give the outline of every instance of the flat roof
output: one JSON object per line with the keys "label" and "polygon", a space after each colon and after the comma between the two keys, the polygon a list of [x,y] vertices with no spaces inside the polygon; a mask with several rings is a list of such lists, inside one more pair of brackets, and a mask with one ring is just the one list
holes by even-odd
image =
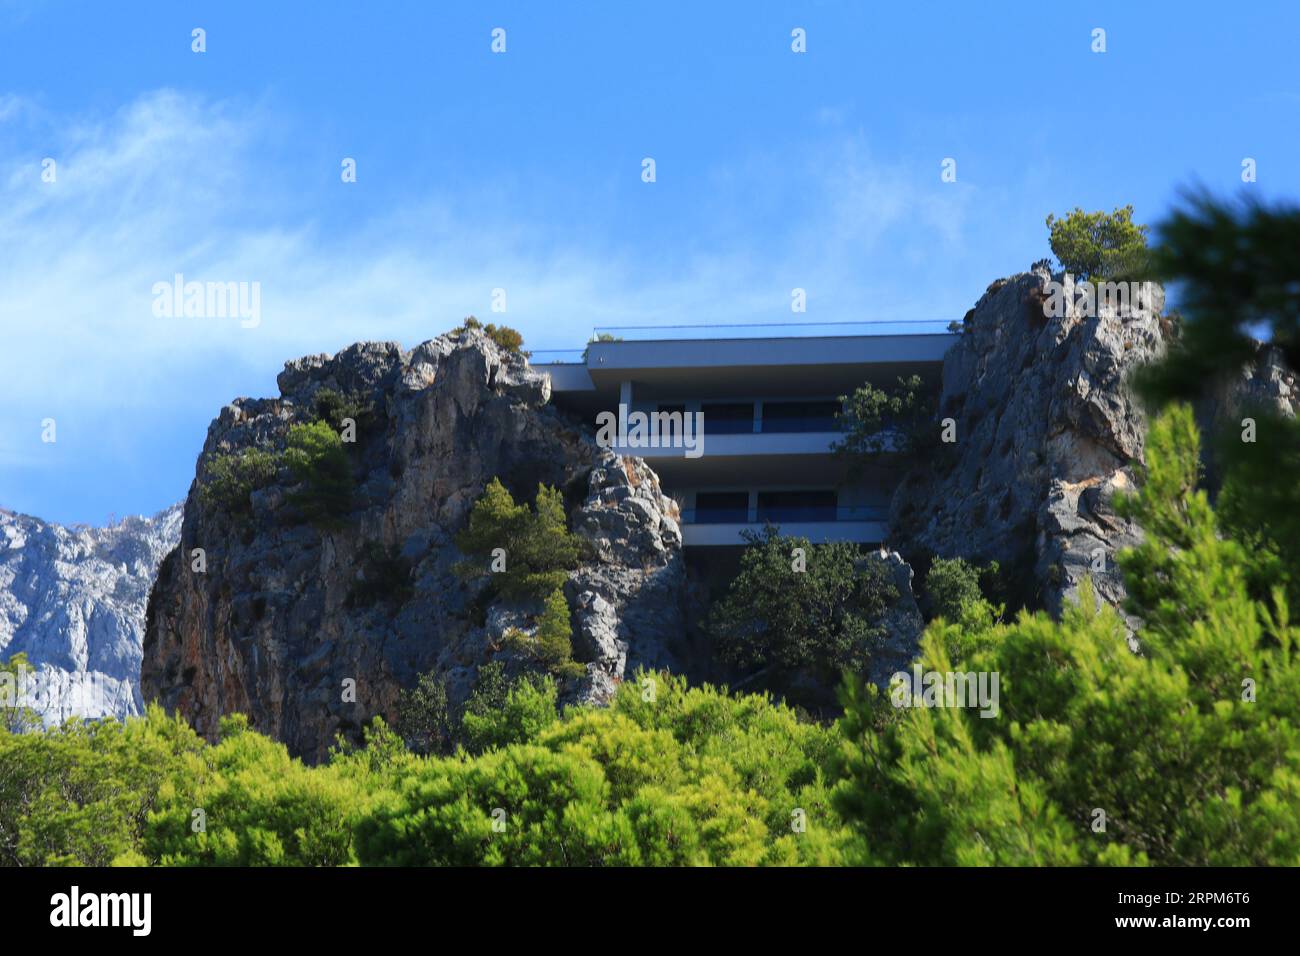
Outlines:
{"label": "flat roof", "polygon": [[562,393],[607,392],[628,379],[636,382],[642,395],[726,394],[759,380],[771,394],[801,394],[816,385],[830,393],[854,387],[869,378],[887,382],[906,374],[936,375],[946,352],[960,335],[952,333],[926,334],[802,336],[751,338],[703,338],[589,342],[586,363],[539,363],[533,367],[551,374],[553,391]]}

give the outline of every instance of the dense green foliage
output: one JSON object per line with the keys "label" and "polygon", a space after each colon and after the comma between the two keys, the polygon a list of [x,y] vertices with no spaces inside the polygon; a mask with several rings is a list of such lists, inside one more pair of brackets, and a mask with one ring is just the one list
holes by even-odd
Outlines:
{"label": "dense green foliage", "polygon": [[0,731],[0,860],[7,864],[335,865],[342,864],[727,864],[833,862],[842,830],[830,809],[829,785],[822,770],[836,744],[832,730],[799,722],[790,710],[762,697],[735,697],[664,674],[642,674],[621,688],[612,707],[556,712],[554,685],[548,679],[519,681],[506,692],[505,707],[483,708],[466,724],[472,748],[450,756],[414,757],[380,721],[367,728],[365,748],[339,747],[325,766],[306,767],[237,717],[224,720],[220,742],[211,746],[157,708],[124,722],[76,723],[49,733],[15,735]]}
{"label": "dense green foliage", "polygon": [[317,420],[310,423],[295,424],[289,430],[284,459],[294,477],[303,487],[290,499],[311,522],[328,525],[335,522],[351,509],[353,486],[352,467],[338,432],[327,421]]}
{"label": "dense green foliage", "polygon": [[1146,260],[1148,226],[1132,222],[1133,206],[1114,209],[1110,214],[1100,211],[1089,213],[1078,207],[1064,217],[1048,216],[1046,222],[1050,235],[1050,245],[1063,270],[1078,279],[1091,280],[1111,280],[1132,275],[1143,268]]}
{"label": "dense green foliage", "polygon": [[538,618],[535,632],[531,635],[515,628],[507,633],[507,640],[514,648],[532,657],[545,671],[559,678],[570,678],[580,676],[585,672],[584,666],[573,660],[572,633],[569,608],[562,589],[557,588],[545,601],[543,611]]}
{"label": "dense green foliage", "polygon": [[[1300,367],[1300,207],[1293,205],[1268,206],[1248,198],[1234,205],[1204,195],[1191,197],[1184,206],[1159,225],[1151,275],[1178,288],[1181,316],[1178,336],[1162,360],[1142,370],[1137,383],[1147,398],[1157,405],[1175,401],[1218,400],[1257,356],[1256,337],[1264,336],[1292,371]],[[1246,404],[1212,436],[1210,466],[1223,483],[1217,504],[1224,529],[1247,548],[1273,556],[1292,604],[1300,604],[1300,421],[1279,415],[1276,408]]]}
{"label": "dense green foliage", "polygon": [[822,687],[835,687],[842,670],[863,671],[883,632],[880,616],[899,595],[886,568],[879,562],[866,560],[857,546],[842,542],[814,545],[804,538],[783,536],[770,525],[760,534],[746,532],[748,545],[741,554],[740,569],[725,596],[715,604],[708,623],[720,655],[745,670],[763,673],[765,685],[789,690],[797,677],[811,678]]}
{"label": "dense green foliage", "polygon": [[42,733],[14,734],[0,730],[0,861],[11,866],[74,864],[103,867],[122,857],[134,863],[142,849],[150,813],[171,795],[189,786],[191,762],[207,748],[182,720],[168,718],[155,706],[144,718],[86,723],[76,721]]}
{"label": "dense green foliage", "polygon": [[329,388],[322,388],[314,395],[313,404],[316,418],[329,424],[335,431],[342,432],[349,419],[356,425],[359,438],[369,433],[377,419],[377,411],[373,400],[361,393],[351,393],[345,394]]}
{"label": "dense green foliage", "polygon": [[495,477],[472,508],[467,526],[456,538],[457,546],[473,560],[462,564],[459,570],[468,575],[491,574],[494,585],[509,598],[545,600],[564,584],[568,570],[576,566],[579,556],[578,541],[568,532],[562,497],[558,490],[539,484],[534,511],[524,503],[516,504],[510,493]]}
{"label": "dense green foliage", "polygon": [[245,517],[251,514],[250,493],[274,482],[280,467],[280,457],[268,450],[259,448],[245,448],[236,453],[220,453],[211,457],[207,463],[206,476],[199,488],[200,500],[209,508],[218,509],[238,517]]}
{"label": "dense green foliage", "polygon": [[905,379],[900,377],[894,386],[882,388],[868,382],[860,386],[851,395],[839,397],[844,409],[836,415],[843,434],[832,446],[833,453],[848,459],[855,470],[882,455],[891,455],[905,463],[933,459],[943,448],[935,416],[936,404],[933,390],[917,375]]}
{"label": "dense green foliage", "polygon": [[951,621],[961,620],[963,616],[972,606],[977,607],[986,601],[987,592],[992,586],[986,583],[996,579],[1000,569],[996,561],[981,567],[962,558],[943,559],[936,557],[926,575],[922,597],[922,605],[929,618],[942,617]]}
{"label": "dense green foliage", "polygon": [[[847,858],[856,862],[946,864],[1137,863],[1255,865],[1300,862],[1300,675],[1294,651],[1297,637],[1280,587],[1262,601],[1247,594],[1246,581],[1261,574],[1258,559],[1223,533],[1202,491],[1198,491],[1195,429],[1190,411],[1177,407],[1154,423],[1148,440],[1149,481],[1127,507],[1148,533],[1143,545],[1118,557],[1131,593],[1131,609],[1144,618],[1141,655],[1128,651],[1120,619],[1108,608],[1097,610],[1090,590],[1056,623],[1040,613],[1002,625],[968,615],[959,623],[940,622],[927,630],[922,653],[926,670],[999,673],[1001,712],[991,720],[957,707],[898,707],[855,684],[847,693],[842,771],[847,778],[836,791],[836,805],[856,833]],[[949,660],[951,646],[969,648],[961,660]],[[979,640],[950,632],[983,628]]]}
{"label": "dense green foliage", "polygon": [[687,689],[679,678],[645,674],[621,688],[610,709],[577,711],[473,759],[456,758],[404,764],[396,775],[395,793],[383,797],[357,827],[358,855],[363,862],[392,864],[593,865],[650,865],[833,862],[839,828],[829,811],[827,784],[818,767],[834,746],[831,731],[798,722],[791,711],[758,697],[733,699],[708,688]]}

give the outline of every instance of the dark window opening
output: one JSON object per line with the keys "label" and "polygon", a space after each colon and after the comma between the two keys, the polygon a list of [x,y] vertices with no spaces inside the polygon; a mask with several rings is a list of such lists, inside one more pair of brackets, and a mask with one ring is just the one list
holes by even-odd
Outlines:
{"label": "dark window opening", "polygon": [[694,515],[694,523],[704,524],[711,523],[744,523],[748,521],[748,492],[725,492],[697,493]]}
{"label": "dark window opening", "polygon": [[835,521],[837,513],[837,496],[835,490],[815,490],[811,491],[787,491],[759,492],[757,518],[759,522],[770,521],[774,523],[818,521]]}
{"label": "dark window opening", "polygon": [[766,433],[817,432],[839,431],[836,416],[842,408],[838,401],[792,401],[788,402],[764,402],[762,413],[762,431]]}
{"label": "dark window opening", "polygon": [[754,403],[715,403],[701,405],[704,416],[704,434],[730,434],[753,433],[754,419]]}

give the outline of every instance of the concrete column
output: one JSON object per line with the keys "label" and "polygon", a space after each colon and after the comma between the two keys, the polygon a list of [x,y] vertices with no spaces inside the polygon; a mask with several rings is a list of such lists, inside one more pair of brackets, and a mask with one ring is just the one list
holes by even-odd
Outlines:
{"label": "concrete column", "polygon": [[632,381],[626,380],[620,383],[620,396],[619,400],[620,404],[626,406],[629,412],[631,411],[632,401]]}

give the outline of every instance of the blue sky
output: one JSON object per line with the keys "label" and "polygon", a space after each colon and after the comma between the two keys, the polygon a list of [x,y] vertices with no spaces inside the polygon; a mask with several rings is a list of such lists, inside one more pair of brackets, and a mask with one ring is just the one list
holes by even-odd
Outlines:
{"label": "blue sky", "polygon": [[[0,506],[67,523],[156,511],[185,496],[209,420],[236,395],[276,395],[274,379],[286,359],[367,339],[394,339],[409,347],[475,314],[517,326],[536,349],[581,347],[595,325],[790,320],[790,289],[808,289],[807,321],[959,319],[992,281],[1047,255],[1046,213],[1134,204],[1139,220],[1157,221],[1188,184],[1237,193],[1243,156],[1258,161],[1258,195],[1280,199],[1300,193],[1300,77],[1292,48],[1300,17],[1292,3],[367,3],[70,3],[0,0]],[[189,279],[261,283],[262,324],[243,329],[235,319],[155,317],[151,287],[180,271]],[[342,158],[357,159],[357,183],[340,182]],[[791,53],[792,28],[806,29],[808,53]],[[492,289],[506,289],[507,314],[491,314]],[[192,28],[207,30],[207,53],[191,52]],[[494,27],[506,29],[506,54],[490,52]],[[641,182],[642,158],[655,158],[657,182]],[[940,164],[957,160],[957,182],[941,182]],[[1106,53],[1090,51],[1095,27],[1106,29]],[[57,442],[41,442],[44,418],[57,422]],[[41,181],[45,157],[56,160],[56,182]]]}

